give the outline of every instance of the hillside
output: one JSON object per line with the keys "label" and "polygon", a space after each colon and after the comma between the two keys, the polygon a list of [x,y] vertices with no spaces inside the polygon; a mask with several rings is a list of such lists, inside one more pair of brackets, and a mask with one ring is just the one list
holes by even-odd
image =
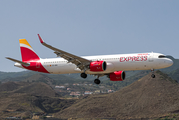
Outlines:
{"label": "hillside", "polygon": [[[4,117],[11,116],[29,116],[32,112],[49,113],[54,114],[58,118],[95,118],[101,118],[112,117],[116,118],[125,119],[134,118],[132,119],[141,118],[156,118],[167,115],[171,113],[179,114],[179,85],[176,81],[171,79],[168,75],[158,71],[155,72],[157,78],[153,79],[150,77],[151,73],[147,71],[142,71],[133,77],[126,79],[126,83],[129,83],[135,79],[139,79],[130,85],[119,90],[114,93],[108,94],[99,94],[86,96],[82,97],[78,100],[70,99],[59,99],[59,95],[49,86],[49,82],[53,82],[53,79],[45,75],[41,74],[35,74],[28,77],[21,82],[8,82],[0,84],[0,116]],[[35,80],[37,82],[31,82]],[[44,80],[46,82],[40,82]]]}
{"label": "hillside", "polygon": [[[59,99],[59,97],[60,95],[55,92],[50,86],[44,83],[40,82],[36,83],[20,82],[9,82],[1,84],[0,89],[1,90],[0,93],[0,119],[3,118],[11,116],[17,116],[30,117],[31,116],[33,112],[44,113],[52,113],[60,111],[68,107],[74,103],[76,101],[74,100]],[[29,113],[31,114],[26,114]]]}
{"label": "hillside", "polygon": [[0,80],[8,78],[19,77],[27,74],[28,73],[29,75],[29,71],[15,72],[4,72],[0,71]]}
{"label": "hillside", "polygon": [[43,96],[54,97],[59,96],[50,86],[44,83],[40,82],[38,83],[33,83],[24,87],[21,88],[15,91],[14,93],[24,93],[29,94],[35,96]]}
{"label": "hillside", "polygon": [[175,81],[170,78],[165,74],[164,74],[159,71],[157,71],[156,73],[155,71],[156,77],[157,78],[153,79],[152,79],[149,74],[128,86],[114,93],[107,95],[103,95],[97,96],[95,95],[80,99],[77,103],[64,110],[59,112],[60,113],[54,114],[58,117],[64,116],[63,117],[63,118],[68,117],[86,118],[103,117],[101,118],[110,117],[114,117],[122,119],[126,119],[133,118],[133,119],[140,118],[157,118],[165,115],[169,113],[175,112],[179,110],[179,84]]}
{"label": "hillside", "polygon": [[20,84],[13,82],[7,82],[5,83],[0,85],[0,92],[5,91],[12,91],[19,88]]}
{"label": "hillside", "polygon": [[[35,96],[45,96],[52,97],[61,96],[55,92],[51,87],[43,82],[31,82],[33,83],[27,82],[14,82],[10,81],[12,82],[7,82],[0,85],[0,93],[6,92],[17,93],[24,93]],[[36,77],[35,79],[33,75],[31,79],[31,80],[36,80]],[[39,80],[38,78],[37,76],[37,80]],[[29,80],[30,80],[30,79],[26,79]]]}
{"label": "hillside", "polygon": [[2,76],[0,76],[0,82],[2,82],[17,81],[34,82],[42,82],[46,83],[50,85],[56,85],[68,83],[72,83],[70,84],[76,83],[81,81],[82,82],[86,82],[84,81],[83,81],[70,77],[70,75],[53,74],[48,74],[36,72],[30,71],[26,71],[22,72],[12,73],[14,76],[11,75],[11,71],[10,73],[6,72],[0,72],[1,75],[2,73]]}
{"label": "hillside", "polygon": [[169,73],[169,76],[173,79],[178,81],[179,83],[179,69],[175,70]]}

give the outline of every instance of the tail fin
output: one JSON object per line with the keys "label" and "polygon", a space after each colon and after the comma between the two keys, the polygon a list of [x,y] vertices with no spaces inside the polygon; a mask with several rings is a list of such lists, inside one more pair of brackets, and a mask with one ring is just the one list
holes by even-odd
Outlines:
{"label": "tail fin", "polygon": [[39,56],[38,56],[30,45],[27,41],[26,39],[19,39],[21,52],[22,60],[24,62],[31,61],[35,61],[40,60]]}

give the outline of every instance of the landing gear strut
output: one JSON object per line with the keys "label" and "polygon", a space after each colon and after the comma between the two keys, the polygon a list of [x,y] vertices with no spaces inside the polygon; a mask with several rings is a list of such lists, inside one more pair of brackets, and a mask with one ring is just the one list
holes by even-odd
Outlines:
{"label": "landing gear strut", "polygon": [[154,78],[155,78],[154,69],[151,69],[152,73],[151,77]]}
{"label": "landing gear strut", "polygon": [[86,77],[87,79],[87,74],[85,73],[81,73],[81,77],[85,79]]}

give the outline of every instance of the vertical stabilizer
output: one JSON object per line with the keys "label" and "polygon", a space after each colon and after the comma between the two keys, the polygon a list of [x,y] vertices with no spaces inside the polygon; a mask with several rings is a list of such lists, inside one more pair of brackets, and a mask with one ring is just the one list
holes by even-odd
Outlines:
{"label": "vertical stabilizer", "polygon": [[19,39],[21,52],[22,60],[24,62],[31,61],[35,61],[40,60],[39,56],[38,56],[30,45],[27,41],[26,39]]}

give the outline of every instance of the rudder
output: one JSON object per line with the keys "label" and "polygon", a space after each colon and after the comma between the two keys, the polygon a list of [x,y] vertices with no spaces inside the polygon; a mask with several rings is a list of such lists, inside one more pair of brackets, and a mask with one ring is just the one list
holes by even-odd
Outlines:
{"label": "rudder", "polygon": [[26,39],[19,39],[20,45],[20,47],[22,59],[23,62],[31,61],[35,61],[40,60],[39,56],[38,56],[30,45],[27,41]]}

